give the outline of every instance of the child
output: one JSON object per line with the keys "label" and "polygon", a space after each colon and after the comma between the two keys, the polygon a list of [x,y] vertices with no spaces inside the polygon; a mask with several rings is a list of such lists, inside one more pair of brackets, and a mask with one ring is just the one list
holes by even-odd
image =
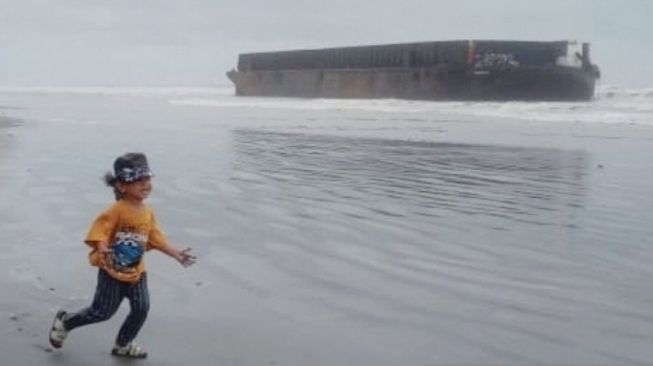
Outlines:
{"label": "child", "polygon": [[91,265],[99,267],[97,285],[93,301],[89,308],[70,314],[60,310],[56,315],[49,336],[50,342],[54,348],[60,348],[68,333],[78,327],[107,320],[118,310],[120,304],[124,298],[129,299],[131,310],[119,331],[115,344],[111,351],[112,355],[133,358],[147,358],[147,352],[133,342],[145,321],[149,308],[149,298],[144,260],[143,255],[146,250],[157,249],[175,259],[184,266],[191,266],[197,260],[190,252],[190,248],[180,250],[168,244],[156,221],[152,209],[143,203],[150,193],[152,188],[151,179],[152,175],[145,155],[141,153],[129,153],[117,158],[114,163],[114,174],[106,173],[105,180],[108,186],[113,187],[117,202],[110,207],[96,218],[84,242],[92,248],[89,258]]}

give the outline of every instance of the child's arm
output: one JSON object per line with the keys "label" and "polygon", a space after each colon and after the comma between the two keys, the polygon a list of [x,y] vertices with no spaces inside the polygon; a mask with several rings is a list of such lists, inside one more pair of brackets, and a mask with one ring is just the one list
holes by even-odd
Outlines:
{"label": "child's arm", "polygon": [[185,267],[187,267],[195,263],[196,257],[190,254],[191,247],[181,250],[168,243],[163,233],[159,227],[153,213],[152,214],[152,227],[149,233],[147,248],[155,248],[175,259]]}
{"label": "child's arm", "polygon": [[96,250],[100,256],[103,259],[107,256],[112,253],[112,248],[110,248],[107,242],[102,240],[94,241],[88,241],[87,239],[86,244],[87,244],[92,247],[95,247],[95,251]]}
{"label": "child's arm", "polygon": [[185,267],[187,267],[195,263],[197,258],[194,255],[190,254],[191,248],[189,247],[185,249],[181,250],[176,248],[169,244],[159,247],[155,248],[175,259],[181,264]]}
{"label": "child's arm", "polygon": [[97,243],[96,241],[97,251],[102,255],[106,255],[112,252],[107,243],[108,242],[102,241],[98,241]]}

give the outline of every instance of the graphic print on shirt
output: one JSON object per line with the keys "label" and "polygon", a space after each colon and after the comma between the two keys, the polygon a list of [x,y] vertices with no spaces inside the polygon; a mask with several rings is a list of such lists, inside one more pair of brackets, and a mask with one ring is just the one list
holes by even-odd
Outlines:
{"label": "graphic print on shirt", "polygon": [[114,270],[121,272],[134,272],[143,255],[148,238],[147,234],[142,234],[142,231],[133,226],[122,226],[116,233],[114,239],[114,243],[112,247],[112,259],[111,264]]}

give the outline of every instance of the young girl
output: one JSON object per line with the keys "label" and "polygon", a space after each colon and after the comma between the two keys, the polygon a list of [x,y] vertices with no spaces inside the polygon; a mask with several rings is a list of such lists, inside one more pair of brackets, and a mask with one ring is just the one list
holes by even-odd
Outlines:
{"label": "young girl", "polygon": [[116,312],[124,298],[129,299],[131,310],[119,332],[111,352],[113,355],[134,358],[147,358],[147,352],[133,342],[145,321],[149,308],[149,297],[147,283],[147,275],[143,258],[144,252],[150,249],[156,249],[175,259],[184,266],[191,266],[197,260],[190,252],[190,248],[179,250],[167,242],[157,223],[152,209],[143,203],[152,190],[151,174],[145,154],[139,153],[129,153],[117,158],[114,163],[114,174],[106,173],[105,182],[113,188],[117,201],[95,219],[85,240],[86,244],[92,248],[89,258],[91,265],[99,267],[97,285],[93,301],[90,306],[76,313],[69,314],[62,310],[56,314],[49,336],[50,342],[54,348],[60,348],[68,333],[78,327],[107,320]]}

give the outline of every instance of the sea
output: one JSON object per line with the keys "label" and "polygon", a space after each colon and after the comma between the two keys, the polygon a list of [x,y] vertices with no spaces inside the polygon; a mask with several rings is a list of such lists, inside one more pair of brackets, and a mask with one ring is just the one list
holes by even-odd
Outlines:
{"label": "sea", "polygon": [[[80,243],[93,217],[112,200],[111,192],[99,179],[118,155],[131,151],[145,151],[155,174],[150,202],[171,241],[191,246],[200,260],[184,273],[158,257],[152,263],[151,289],[170,304],[179,304],[202,320],[194,323],[206,339],[219,339],[231,364],[376,365],[569,365],[651,365],[653,358],[653,89],[601,85],[591,102],[450,102],[236,97],[232,87],[0,87],[0,231],[3,235],[3,286],[41,289],[44,312],[59,303],[83,304],[91,282],[67,281],[85,270],[86,249]],[[196,346],[192,351],[207,360],[213,351]],[[260,346],[253,349],[228,343],[238,341]]]}

